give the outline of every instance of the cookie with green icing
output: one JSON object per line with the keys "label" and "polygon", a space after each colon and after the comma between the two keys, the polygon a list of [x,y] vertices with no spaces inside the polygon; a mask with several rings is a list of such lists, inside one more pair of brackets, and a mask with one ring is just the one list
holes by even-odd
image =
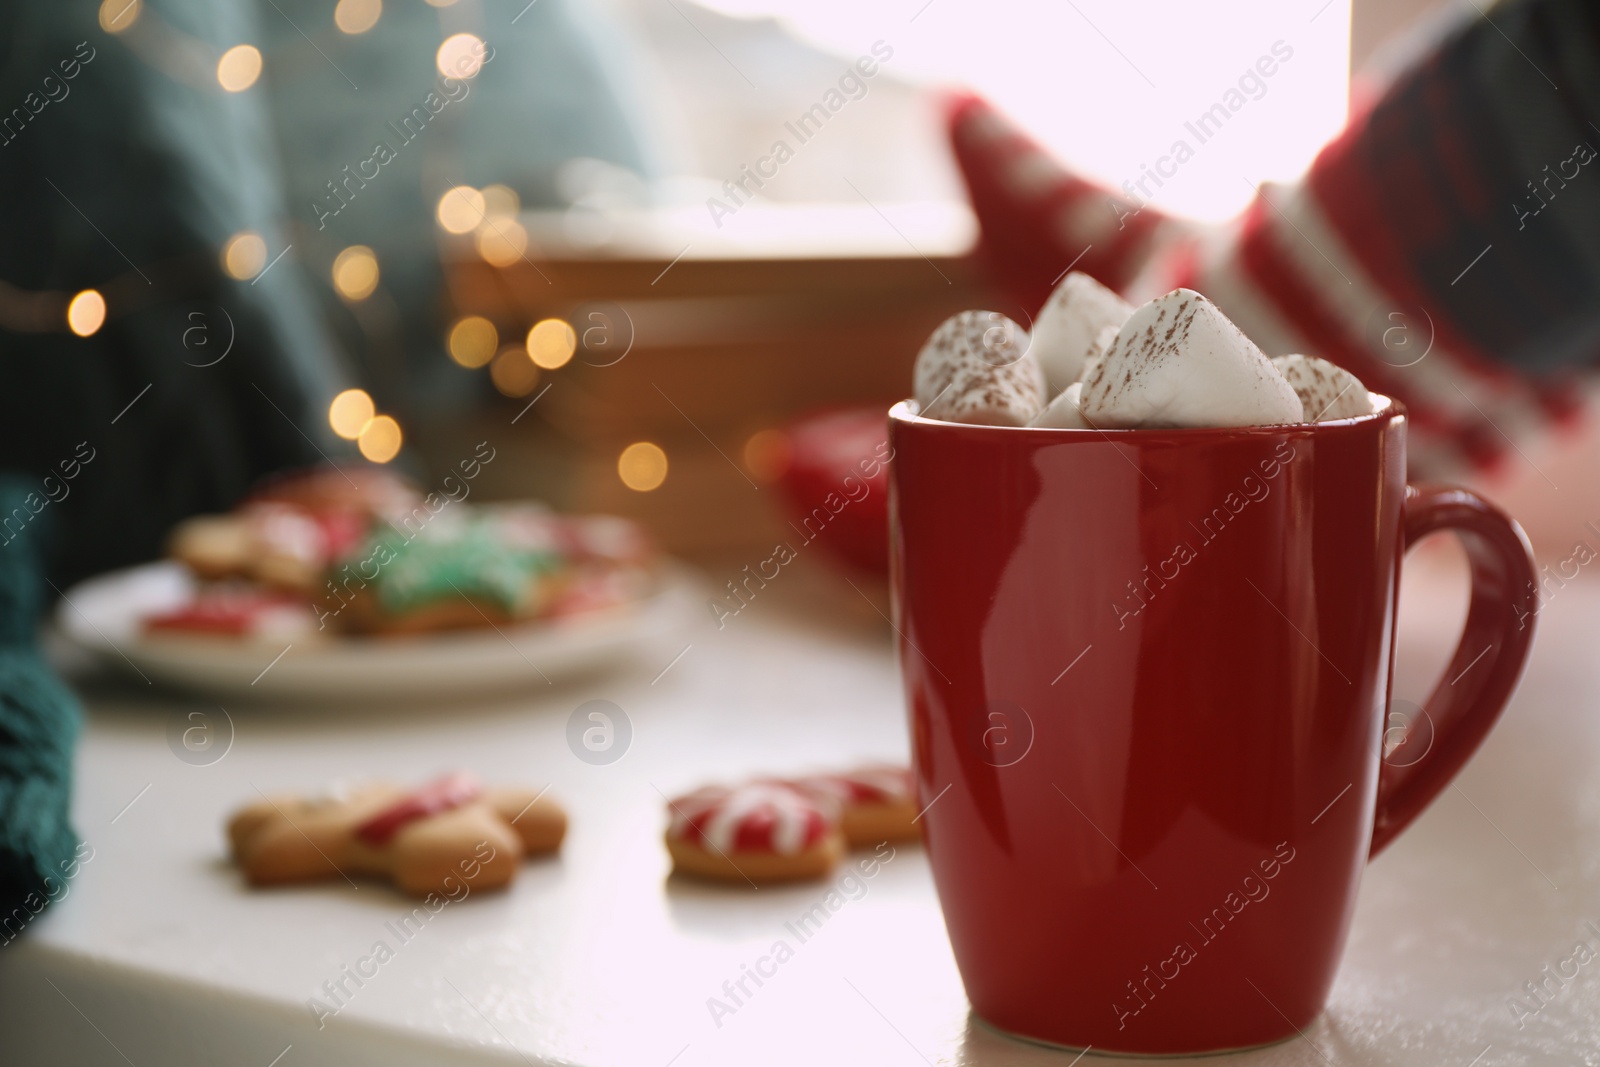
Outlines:
{"label": "cookie with green icing", "polygon": [[323,619],[345,629],[372,632],[412,632],[502,624],[535,616],[554,594],[563,568],[560,554],[550,547],[531,542],[501,516],[489,511],[458,506],[457,510],[435,514],[426,526],[380,527],[360,547],[332,568],[318,610]]}

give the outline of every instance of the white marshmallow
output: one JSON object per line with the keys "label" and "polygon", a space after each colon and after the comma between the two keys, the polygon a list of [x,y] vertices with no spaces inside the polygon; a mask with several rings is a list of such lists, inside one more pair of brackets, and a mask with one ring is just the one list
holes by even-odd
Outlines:
{"label": "white marshmallow", "polygon": [[1120,329],[1120,324],[1116,326],[1107,326],[1101,330],[1090,347],[1086,356],[1078,384],[1088,379],[1104,359],[1106,353]]}
{"label": "white marshmallow", "polygon": [[1371,401],[1367,389],[1353,374],[1328,361],[1315,357],[1297,354],[1274,357],[1272,362],[1301,399],[1305,421],[1316,422],[1357,417],[1371,413]]}
{"label": "white marshmallow", "polygon": [[1303,409],[1298,395],[1262,352],[1206,298],[1192,290],[1178,289],[1137,308],[1119,331],[1101,363],[1085,381],[1080,404],[1084,417],[1097,427],[1215,427],[1281,424],[1303,422]]}
{"label": "white marshmallow", "polygon": [[1030,353],[1028,333],[1006,316],[990,311],[964,311],[948,319],[935,330],[918,355],[914,371],[914,395],[924,417],[955,422],[1024,427],[1039,413],[1046,399],[1044,375]]}
{"label": "white marshmallow", "polygon": [[1082,376],[1086,359],[1098,335],[1107,327],[1120,328],[1134,311],[1133,306],[1087,274],[1071,272],[1057,286],[1040,312],[1032,330],[1032,353],[1044,371],[1051,396],[1057,394]]}
{"label": "white marshmallow", "polygon": [[1077,382],[1069,386],[1054,398],[1029,425],[1034,427],[1053,428],[1090,429],[1094,428],[1083,416],[1079,407],[1082,382]]}

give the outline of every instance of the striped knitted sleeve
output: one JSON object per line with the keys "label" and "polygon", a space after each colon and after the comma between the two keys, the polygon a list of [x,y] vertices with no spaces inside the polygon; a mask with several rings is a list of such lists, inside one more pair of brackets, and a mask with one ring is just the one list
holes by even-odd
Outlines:
{"label": "striped knitted sleeve", "polygon": [[1318,353],[1350,368],[1373,388],[1401,397],[1411,409],[1420,467],[1492,466],[1514,449],[1520,437],[1575,412],[1578,402],[1573,371],[1600,355],[1600,7],[1588,0],[1527,0],[1499,5],[1462,24],[1365,104],[1297,187],[1265,187],[1232,233],[1172,259],[1164,280],[1190,284],[1211,294],[1264,348]]}

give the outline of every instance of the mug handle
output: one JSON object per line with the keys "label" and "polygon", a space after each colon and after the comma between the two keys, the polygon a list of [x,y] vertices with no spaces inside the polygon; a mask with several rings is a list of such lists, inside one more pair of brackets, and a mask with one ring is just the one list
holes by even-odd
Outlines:
{"label": "mug handle", "polygon": [[[1414,820],[1465,765],[1495,723],[1515,689],[1530,651],[1537,609],[1536,572],[1531,547],[1521,527],[1504,512],[1466,489],[1440,486],[1408,487],[1404,507],[1404,551],[1408,551],[1427,534],[1449,529],[1461,540],[1470,565],[1471,596],[1463,632],[1448,667],[1424,705],[1424,716],[1433,726],[1433,742],[1425,757],[1407,766],[1381,763],[1369,859],[1384,849]],[[1418,724],[1414,722],[1406,725],[1408,739]]]}

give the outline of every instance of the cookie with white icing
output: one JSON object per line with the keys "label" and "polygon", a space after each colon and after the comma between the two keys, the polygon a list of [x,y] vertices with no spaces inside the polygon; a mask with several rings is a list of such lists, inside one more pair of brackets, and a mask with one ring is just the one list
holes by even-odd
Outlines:
{"label": "cookie with white icing", "polygon": [[1031,353],[1029,335],[1017,323],[994,311],[964,311],[946,320],[932,334],[917,357],[914,372],[914,395],[923,417],[945,421],[1006,426],[1025,426],[1043,408],[1047,396],[1044,375]]}
{"label": "cookie with white icing", "polygon": [[1177,289],[1138,308],[1118,332],[1103,358],[1083,384],[1080,407],[1084,418],[1096,427],[1139,428],[1221,427],[1298,423],[1304,420],[1300,397],[1262,352],[1212,302],[1193,290]]}
{"label": "cookie with white icing", "polygon": [[329,563],[359,540],[366,528],[366,520],[351,513],[315,513],[291,504],[267,502],[249,504],[229,514],[193,516],[177,524],[168,539],[168,553],[205,581],[241,577],[277,589],[306,592],[315,588]]}
{"label": "cookie with white icing", "polygon": [[1306,422],[1319,422],[1357,417],[1371,413],[1371,400],[1368,392],[1359,379],[1349,372],[1327,360],[1300,354],[1277,356],[1271,361],[1300,398]]}
{"label": "cookie with white icing", "polygon": [[664,838],[677,873],[741,884],[764,884],[826,877],[838,864],[846,846],[837,809],[800,788],[777,782],[752,782],[734,786],[708,786],[668,802],[669,824]]}
{"label": "cookie with white icing", "polygon": [[1109,327],[1112,337],[1134,312],[1133,306],[1089,275],[1070,271],[1051,294],[1033,325],[1031,351],[1045,374],[1050,395],[1057,395],[1082,377],[1086,361],[1101,333]]}
{"label": "cookie with white icing", "polygon": [[919,831],[916,825],[917,810],[913,777],[908,768],[884,764],[871,764],[841,772],[811,775],[794,780],[793,785],[837,807],[842,830],[851,847],[873,846],[882,842],[900,842],[918,838]]}

